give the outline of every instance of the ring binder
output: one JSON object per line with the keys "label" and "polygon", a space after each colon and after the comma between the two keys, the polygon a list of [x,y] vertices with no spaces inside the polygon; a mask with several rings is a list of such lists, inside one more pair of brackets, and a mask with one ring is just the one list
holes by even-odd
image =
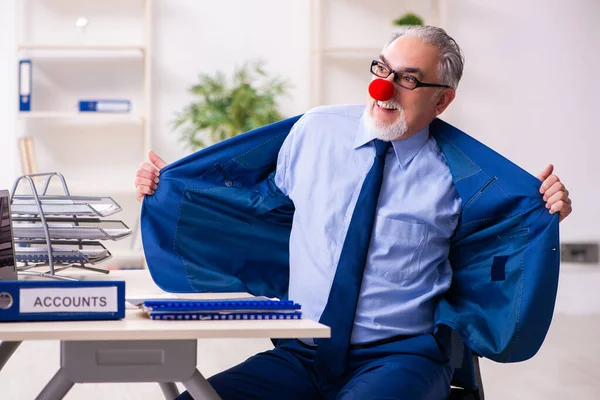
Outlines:
{"label": "ring binder", "polygon": [[50,281],[46,280],[28,281],[16,281],[0,281],[0,321],[36,321],[121,319],[125,317],[125,281]]}
{"label": "ring binder", "polygon": [[22,112],[29,112],[31,109],[31,98],[32,76],[32,65],[31,60],[19,60],[19,110]]}
{"label": "ring binder", "polygon": [[79,103],[79,112],[96,112],[103,113],[101,112],[112,113],[125,113],[130,112],[131,108],[131,102],[128,100],[80,100]]}

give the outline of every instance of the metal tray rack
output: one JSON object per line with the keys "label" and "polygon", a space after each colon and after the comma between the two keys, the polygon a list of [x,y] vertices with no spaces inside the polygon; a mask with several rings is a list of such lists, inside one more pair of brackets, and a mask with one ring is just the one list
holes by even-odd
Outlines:
{"label": "metal tray rack", "polygon": [[[122,221],[101,219],[117,213],[123,209],[110,197],[71,196],[64,177],[60,172],[45,173],[23,175],[15,180],[11,193],[11,210],[17,262],[17,269],[20,274],[35,275],[59,279],[74,279],[57,273],[68,268],[77,268],[107,274],[109,270],[91,267],[112,257],[112,255],[100,241],[112,241],[124,239],[133,233]],[[59,195],[47,195],[53,177],[59,179],[63,193]],[[28,182],[32,194],[24,195],[16,195],[18,187],[23,182]],[[43,188],[39,192],[35,181],[43,181]]]}

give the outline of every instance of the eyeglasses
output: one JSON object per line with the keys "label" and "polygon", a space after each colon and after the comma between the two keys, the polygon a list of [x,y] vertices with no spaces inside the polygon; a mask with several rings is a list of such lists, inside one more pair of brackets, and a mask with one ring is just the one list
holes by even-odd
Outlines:
{"label": "eyeglasses", "polygon": [[420,81],[410,74],[397,72],[386,65],[382,62],[377,60],[372,60],[371,65],[370,72],[374,75],[381,78],[388,78],[392,73],[394,76],[394,82],[400,86],[404,88],[409,90],[413,90],[419,87],[438,87],[451,88],[451,86],[444,85],[438,84],[424,83]]}

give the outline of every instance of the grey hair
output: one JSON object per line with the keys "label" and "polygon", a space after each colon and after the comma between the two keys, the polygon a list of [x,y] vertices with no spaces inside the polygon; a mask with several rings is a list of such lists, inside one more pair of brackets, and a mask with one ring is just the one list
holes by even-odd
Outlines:
{"label": "grey hair", "polygon": [[448,35],[444,29],[438,27],[424,25],[426,26],[411,26],[401,27],[400,30],[393,34],[391,38],[385,47],[389,46],[393,42],[401,36],[412,36],[420,38],[425,44],[433,44],[439,49],[440,57],[440,61],[438,67],[438,73],[442,84],[456,88],[462,76],[464,64],[464,56],[459,46],[453,38]]}

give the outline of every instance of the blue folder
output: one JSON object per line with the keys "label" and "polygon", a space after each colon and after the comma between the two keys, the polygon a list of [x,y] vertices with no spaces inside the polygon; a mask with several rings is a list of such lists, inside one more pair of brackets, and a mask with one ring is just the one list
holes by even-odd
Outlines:
{"label": "blue folder", "polygon": [[48,281],[44,280],[30,281],[16,281],[0,281],[0,322],[17,321],[96,320],[121,319],[125,317],[125,281]]}
{"label": "blue folder", "polygon": [[79,112],[96,112],[103,113],[101,112],[116,113],[127,113],[131,111],[131,102],[128,100],[80,100],[79,103]]}
{"label": "blue folder", "polygon": [[19,60],[19,110],[22,112],[26,112],[31,111],[31,99],[32,77],[32,64],[31,60]]}
{"label": "blue folder", "polygon": [[164,320],[261,320],[284,319],[300,319],[302,314],[300,310],[301,305],[290,300],[279,301],[275,300],[225,300],[221,301],[181,300],[167,299],[163,300],[149,300],[144,302],[143,307],[151,319]]}

